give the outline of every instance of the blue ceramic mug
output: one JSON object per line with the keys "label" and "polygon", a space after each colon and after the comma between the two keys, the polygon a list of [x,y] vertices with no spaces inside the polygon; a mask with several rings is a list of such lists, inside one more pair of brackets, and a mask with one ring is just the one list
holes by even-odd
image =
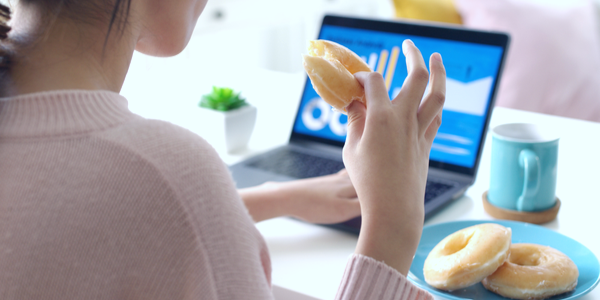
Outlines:
{"label": "blue ceramic mug", "polygon": [[517,123],[513,124],[506,124],[495,127],[492,131],[492,144],[491,165],[490,188],[488,192],[488,201],[495,206],[510,210],[531,212],[547,210],[553,207],[556,202],[555,192],[556,188],[558,144],[559,138],[532,124]]}

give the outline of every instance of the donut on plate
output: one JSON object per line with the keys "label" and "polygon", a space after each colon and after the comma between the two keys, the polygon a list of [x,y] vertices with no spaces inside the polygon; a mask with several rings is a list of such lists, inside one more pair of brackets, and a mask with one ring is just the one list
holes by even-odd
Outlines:
{"label": "donut on plate", "polygon": [[303,55],[303,64],[315,90],[322,99],[340,112],[346,112],[346,107],[354,100],[360,101],[366,105],[364,89],[352,74],[362,71],[371,72],[369,66],[357,55],[347,48],[334,42],[323,40],[310,41],[309,48],[309,55]]}
{"label": "donut on plate", "polygon": [[425,261],[423,270],[425,281],[430,285],[436,288],[451,291],[467,287],[477,283],[494,272],[500,266],[504,263],[508,256],[511,243],[511,230],[501,225],[492,223],[484,223],[459,230],[440,241],[431,251]]}
{"label": "donut on plate", "polygon": [[513,244],[511,247],[511,254],[507,262],[491,275],[484,279],[482,283],[486,289],[505,297],[516,299],[542,299],[574,290],[576,286],[579,274],[578,269],[574,262],[567,256],[561,252],[553,248],[545,246],[533,244]]}

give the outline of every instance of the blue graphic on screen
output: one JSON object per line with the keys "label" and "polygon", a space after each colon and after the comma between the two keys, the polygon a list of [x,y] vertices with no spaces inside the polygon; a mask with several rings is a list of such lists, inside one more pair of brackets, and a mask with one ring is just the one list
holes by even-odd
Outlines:
{"label": "blue graphic on screen", "polygon": [[[406,39],[411,39],[422,53],[428,68],[428,58],[436,51],[442,55],[447,74],[446,91],[446,101],[442,116],[443,122],[433,143],[429,158],[436,161],[472,168],[475,162],[479,144],[485,122],[485,114],[487,110],[503,51],[501,47],[430,38],[324,25],[319,38],[334,41],[347,47],[363,58],[372,69],[382,74],[386,82],[391,100],[397,95],[407,75],[405,58],[401,50],[402,42]],[[294,132],[344,142],[347,130],[347,116],[335,111],[317,95],[309,80],[305,88],[298,116],[294,125]]]}

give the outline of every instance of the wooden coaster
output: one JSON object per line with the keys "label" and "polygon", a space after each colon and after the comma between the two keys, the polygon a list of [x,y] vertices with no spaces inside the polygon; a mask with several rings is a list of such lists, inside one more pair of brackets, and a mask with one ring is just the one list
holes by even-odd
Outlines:
{"label": "wooden coaster", "polygon": [[556,198],[556,202],[555,206],[547,210],[538,212],[524,212],[512,210],[503,209],[494,205],[489,202],[487,197],[488,191],[487,191],[482,194],[483,205],[486,212],[493,217],[498,219],[502,219],[518,221],[536,224],[541,224],[549,222],[555,219],[560,209],[561,203],[558,197]]}

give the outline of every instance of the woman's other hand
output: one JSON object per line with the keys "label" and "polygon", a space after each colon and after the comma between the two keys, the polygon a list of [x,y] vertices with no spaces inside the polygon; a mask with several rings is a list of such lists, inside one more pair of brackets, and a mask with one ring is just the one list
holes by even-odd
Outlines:
{"label": "woman's other hand", "polygon": [[335,174],[286,182],[270,182],[254,187],[239,190],[241,196],[255,222],[282,216],[291,216],[312,223],[327,224],[338,223],[359,216],[361,211],[356,192],[345,169]]}
{"label": "woman's other hand", "polygon": [[[445,71],[440,54],[433,54],[430,59],[430,75],[420,52],[411,41],[407,40],[403,44],[403,52],[406,57],[408,75],[400,92],[391,102],[383,79],[380,73],[358,73],[354,75],[365,88],[367,108],[356,100],[348,108],[348,134],[344,150],[344,161],[361,202],[362,214],[362,225],[356,252],[386,263],[406,275],[419,242],[424,220],[424,194],[428,170],[429,154],[433,140],[441,123],[441,116],[445,95]],[[423,98],[429,80],[432,88]]]}

